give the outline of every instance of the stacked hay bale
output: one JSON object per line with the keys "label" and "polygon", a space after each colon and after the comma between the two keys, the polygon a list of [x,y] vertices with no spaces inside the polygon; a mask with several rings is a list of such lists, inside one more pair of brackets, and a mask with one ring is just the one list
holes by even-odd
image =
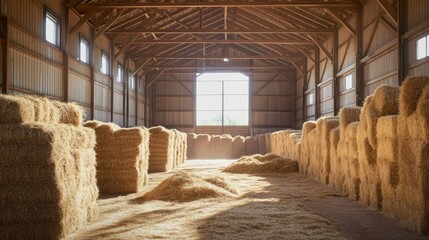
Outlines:
{"label": "stacked hay bale", "polygon": [[320,172],[320,180],[325,184],[329,184],[330,180],[329,181],[331,170],[331,144],[337,144],[338,141],[335,141],[335,137],[331,143],[331,131],[339,126],[339,117],[326,117],[320,123],[318,120],[320,136],[319,134],[320,144],[321,163]]}
{"label": "stacked hay bale", "polygon": [[280,142],[281,135],[281,131],[279,131],[271,133],[271,140],[272,150],[271,152],[277,155],[281,156],[283,153],[283,151],[282,146]]}
{"label": "stacked hay bale", "polygon": [[171,171],[175,166],[175,150],[174,146],[175,140],[175,136],[174,132],[167,129],[161,126],[149,128],[150,135],[149,146],[150,151],[149,160],[149,166],[148,170],[150,173],[155,172],[160,172]]}
{"label": "stacked hay bale", "polygon": [[246,138],[245,136],[245,153],[246,155],[250,155],[257,154],[259,150],[259,146],[258,139],[255,137],[251,136],[247,136]]}
{"label": "stacked hay bale", "polygon": [[211,159],[213,154],[212,153],[211,140],[211,136],[207,134],[197,134],[195,140],[195,158],[198,159]]}
{"label": "stacked hay bale", "polygon": [[267,152],[267,148],[266,144],[267,146],[266,135],[264,134],[259,134],[261,135],[257,135],[259,146],[259,150],[257,151],[261,154],[266,154]]}
{"label": "stacked hay bale", "polygon": [[[95,134],[93,130],[82,127],[82,109],[71,103],[53,103],[47,99],[30,97],[23,97],[0,95],[0,213],[0,239],[59,239],[76,230],[88,222],[95,220],[98,216],[98,208],[96,202],[98,195],[95,174]],[[60,111],[59,107],[65,109],[70,111]]]}
{"label": "stacked hay bale", "polygon": [[377,126],[377,165],[380,178],[382,201],[382,212],[391,216],[395,216],[395,210],[399,208],[398,203],[401,203],[398,200],[397,187],[399,183],[399,169],[398,160],[399,156],[398,145],[399,144],[397,127],[398,123],[398,115],[390,115],[378,119]]}
{"label": "stacked hay bale", "polygon": [[117,125],[113,123],[105,123],[97,121],[87,121],[84,125],[95,130],[97,137],[97,144],[96,148],[97,156],[97,183],[101,193],[117,194],[132,193],[139,192],[147,182],[149,147],[149,130],[142,128],[121,128]]}
{"label": "stacked hay bale", "polygon": [[187,136],[187,150],[186,148],[187,158],[190,159],[195,159],[195,142],[196,134],[194,133],[188,133]]}
{"label": "stacked hay bale", "polygon": [[211,136],[210,144],[212,148],[212,153],[211,158],[216,159],[233,159],[233,155],[232,144],[233,138],[229,135],[215,135]]}
{"label": "stacked hay bale", "polygon": [[235,136],[232,141],[232,156],[234,159],[239,158],[244,155],[246,154],[245,149],[245,138],[242,136]]}
{"label": "stacked hay bale", "polygon": [[373,95],[367,98],[361,113],[360,118],[361,126],[358,131],[358,143],[360,171],[360,178],[361,182],[360,187],[360,201],[365,204],[369,205],[374,208],[382,208],[382,194],[381,185],[377,161],[377,122],[380,117],[390,115],[397,115],[399,111],[399,95],[400,91],[399,87],[386,85],[382,85],[377,88]]}
{"label": "stacked hay bale", "polygon": [[349,199],[358,200],[359,198],[359,187],[360,183],[359,174],[359,168],[357,144],[357,140],[356,136],[359,125],[359,119],[361,108],[359,107],[345,107],[340,110],[339,116],[340,118],[339,134],[340,136],[337,148],[337,158],[340,163],[341,167],[337,166],[338,171],[337,176],[338,178],[343,179],[344,183],[341,190],[349,195]]}
{"label": "stacked hay bale", "polygon": [[329,184],[337,189],[342,189],[344,181],[340,173],[341,171],[342,166],[337,154],[338,150],[338,145],[340,136],[340,132],[339,127],[332,129],[330,135],[330,152],[329,157],[330,167],[329,180]]}
{"label": "stacked hay bale", "polygon": [[186,133],[180,132],[179,130],[173,129],[172,131],[171,129],[174,139],[173,146],[173,168],[174,168],[182,164],[186,161],[187,138]]}
{"label": "stacked hay bale", "polygon": [[398,170],[399,182],[396,188],[397,199],[397,203],[391,214],[399,217],[404,224],[413,229],[425,234],[429,234],[429,208],[427,207],[429,200],[429,177],[428,173],[429,165],[429,77],[415,77],[408,79],[403,83],[400,96],[400,112],[398,120],[399,157],[398,162]]}
{"label": "stacked hay bale", "polygon": [[266,144],[266,151],[267,153],[271,153],[272,151],[272,140],[271,133],[267,133],[265,134],[266,138],[265,136]]}
{"label": "stacked hay bale", "polygon": [[307,169],[307,173],[305,173],[313,178],[318,179],[319,179],[319,169],[320,149],[319,140],[316,128],[317,129],[317,123],[315,128],[313,130],[309,132],[307,136],[309,145],[310,147],[308,148],[309,152],[308,164]]}
{"label": "stacked hay bale", "polygon": [[301,139],[302,134],[300,130],[285,130],[284,156],[292,160],[299,161],[300,157]]}
{"label": "stacked hay bale", "polygon": [[316,128],[316,122],[314,121],[308,121],[303,124],[302,134],[301,149],[299,165],[299,172],[306,175],[308,171],[308,165],[309,167],[311,153],[310,151],[313,146],[310,145],[309,134],[310,132]]}

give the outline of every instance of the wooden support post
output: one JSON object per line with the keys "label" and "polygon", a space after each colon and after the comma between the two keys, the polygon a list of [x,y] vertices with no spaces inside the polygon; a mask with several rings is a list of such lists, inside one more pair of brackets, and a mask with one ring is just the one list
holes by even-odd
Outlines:
{"label": "wooden support post", "polygon": [[402,82],[406,79],[404,79],[406,75],[407,70],[405,67],[405,49],[404,36],[406,24],[406,11],[407,1],[403,0],[397,0],[397,4],[398,8],[397,12],[398,16],[397,18],[398,22],[397,34],[398,62],[397,70],[398,84],[402,86]]}
{"label": "wooden support post", "polygon": [[320,97],[319,84],[321,79],[320,78],[320,49],[318,48],[316,48],[315,53],[315,116],[317,120],[320,116]]}
{"label": "wooden support post", "polygon": [[364,84],[363,67],[361,61],[363,50],[363,8],[361,3],[357,3],[356,26],[356,105],[358,106],[362,106],[364,101],[365,96],[364,95]]}
{"label": "wooden support post", "polygon": [[128,57],[126,58],[125,59],[123,73],[123,125],[124,127],[128,127],[128,116],[129,112],[128,105],[128,98],[129,100],[128,94],[129,96],[128,87],[128,75],[129,61]]}
{"label": "wooden support post", "polygon": [[332,77],[333,75],[332,84],[332,88],[333,86],[332,93],[333,91],[334,116],[337,116],[339,112],[339,83],[337,78],[338,70],[338,53],[339,43],[338,32],[336,29],[333,34],[333,72]]}
{"label": "wooden support post", "polygon": [[91,27],[90,29],[89,54],[90,75],[91,91],[90,107],[90,111],[91,119],[94,120],[95,118],[95,91],[95,69],[94,65],[95,59],[95,40],[94,36],[95,36],[94,28]]}
{"label": "wooden support post", "polygon": [[293,78],[292,85],[293,90],[292,93],[292,97],[293,101],[292,102],[292,118],[294,122],[293,124],[294,128],[297,128],[296,123],[296,88],[297,70],[299,69],[298,67],[295,71],[295,77]]}
{"label": "wooden support post", "polygon": [[111,43],[110,46],[110,52],[109,56],[110,60],[110,74],[111,72],[110,80],[111,90],[110,95],[111,99],[110,110],[111,108],[110,117],[110,121],[113,122],[114,122],[114,101],[115,83],[115,78],[117,69],[115,69],[115,67],[114,63],[115,59],[113,58],[114,50],[115,49],[113,43]]}
{"label": "wooden support post", "polygon": [[139,103],[139,76],[138,72],[133,76],[135,76],[134,80],[135,82],[134,86],[136,87],[134,88],[135,94],[135,122],[134,126],[138,126],[138,113],[139,107],[138,109]]}
{"label": "wooden support post", "polygon": [[[254,81],[253,77],[254,79],[253,69],[250,69],[249,80],[249,111],[248,115],[249,123],[248,122],[249,126],[248,132],[250,136],[253,136],[253,121],[252,117],[253,113],[253,106],[252,101],[253,103],[253,99],[254,93],[253,95]],[[253,60],[250,60],[249,62],[250,66],[253,66]]]}
{"label": "wooden support post", "polygon": [[148,84],[147,77],[148,75],[146,71],[144,75],[144,80],[145,84],[144,85],[144,99],[145,97],[144,104],[144,126],[147,127],[149,126],[149,121],[148,106],[148,102],[149,96],[147,82]]}
{"label": "wooden support post", "polygon": [[69,56],[68,51],[69,51],[68,47],[69,39],[69,30],[68,32],[69,26],[69,10],[68,6],[63,8],[64,24],[64,29],[66,29],[64,32],[64,43],[62,47],[63,53],[63,66],[64,64],[63,73],[63,100],[66,102],[70,101],[69,100]]}
{"label": "wooden support post", "polygon": [[9,46],[10,42],[9,33],[9,22],[7,10],[7,0],[1,0],[1,36],[3,40],[1,43],[2,51],[2,64],[1,68],[2,72],[1,71],[2,85],[2,91],[3,95],[8,93],[9,85],[9,78],[8,80],[9,74],[8,75],[9,69],[8,70],[9,53]]}
{"label": "wooden support post", "polygon": [[303,64],[303,72],[304,70],[303,77],[303,81],[302,98],[303,98],[302,105],[302,125],[306,120],[306,98],[305,91],[306,93],[308,83],[307,82],[307,71],[308,73],[307,64],[307,60],[305,60]]}

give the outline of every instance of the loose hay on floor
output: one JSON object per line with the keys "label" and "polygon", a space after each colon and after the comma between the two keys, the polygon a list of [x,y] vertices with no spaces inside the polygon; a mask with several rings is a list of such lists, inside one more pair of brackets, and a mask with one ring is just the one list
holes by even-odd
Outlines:
{"label": "loose hay on floor", "polygon": [[257,154],[250,156],[244,156],[239,159],[235,162],[223,170],[224,172],[239,173],[283,173],[298,172],[298,162],[288,159],[286,159],[274,154],[269,154],[263,155]]}
{"label": "loose hay on floor", "polygon": [[236,197],[238,193],[236,189],[222,177],[214,176],[206,176],[202,177],[196,174],[183,172],[179,172],[166,179],[153,189],[143,196],[136,199],[137,202],[140,202],[156,200],[178,202],[186,202],[209,198],[215,198]]}

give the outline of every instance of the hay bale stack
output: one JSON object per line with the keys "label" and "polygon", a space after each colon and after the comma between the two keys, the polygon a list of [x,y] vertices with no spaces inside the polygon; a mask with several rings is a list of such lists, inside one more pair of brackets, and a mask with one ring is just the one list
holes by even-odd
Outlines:
{"label": "hay bale stack", "polygon": [[267,146],[266,136],[265,134],[261,134],[256,136],[258,138],[259,148],[258,152],[261,154],[266,154],[267,152],[267,148],[266,144]]}
{"label": "hay bale stack", "polygon": [[[325,184],[329,184],[330,180],[331,166],[331,131],[339,126],[339,118],[335,117],[327,118],[320,123],[321,127],[319,138],[320,144],[321,163],[320,174],[320,180]],[[337,140],[334,144],[338,144]],[[335,138],[332,140],[336,140]]]}
{"label": "hay bale stack", "polygon": [[267,133],[265,134],[266,138],[266,151],[267,153],[271,153],[272,151],[272,140],[271,133]]}
{"label": "hay bale stack", "polygon": [[[0,95],[1,122],[6,124],[0,124],[0,213],[0,239],[60,239],[98,217],[98,207],[96,201],[98,197],[98,189],[96,184],[95,153],[95,132],[90,129],[63,124],[46,124],[49,123],[57,123],[55,119],[68,116],[60,116],[52,117],[51,113],[61,114],[52,107],[50,112],[44,110],[46,106],[52,106],[52,102],[46,99]],[[11,116],[3,116],[10,111]]]}
{"label": "hay bale stack", "polygon": [[195,158],[198,159],[211,159],[213,154],[212,152],[211,141],[211,136],[207,134],[197,134],[195,140]]}
{"label": "hay bale stack", "polygon": [[329,154],[330,160],[330,167],[329,180],[329,184],[337,189],[342,189],[344,182],[344,177],[343,179],[341,168],[342,170],[342,163],[338,157],[337,151],[338,151],[339,140],[340,136],[339,131],[340,131],[338,126],[337,128],[332,129],[330,135],[330,156]]}
{"label": "hay bale stack", "polygon": [[187,136],[187,150],[186,148],[187,158],[190,159],[195,159],[195,142],[196,134],[194,133],[188,133]]}
{"label": "hay bale stack", "polygon": [[215,135],[211,136],[210,144],[212,148],[212,154],[210,158],[215,159],[233,159],[232,140],[233,140],[231,136],[229,135]]}
{"label": "hay bale stack", "polygon": [[174,132],[165,128],[161,126],[149,128],[150,135],[149,146],[150,151],[149,160],[149,167],[148,169],[149,173],[156,172],[160,172],[171,171],[175,166],[175,150],[174,146],[175,136]]}
{"label": "hay bale stack", "polygon": [[272,150],[271,152],[277,155],[281,155],[283,154],[283,150],[281,145],[280,140],[281,131],[279,131],[271,133],[271,140]]}
{"label": "hay bale stack", "polygon": [[339,172],[339,176],[336,177],[343,180],[344,184],[340,190],[348,194],[350,199],[355,200],[359,200],[359,189],[360,185],[359,170],[358,154],[357,143],[357,136],[356,136],[359,125],[359,120],[361,109],[360,107],[345,107],[340,110],[339,117],[340,117],[339,134],[339,140],[337,148],[337,162],[340,162],[341,168],[338,168]]}
{"label": "hay bale stack", "polygon": [[316,129],[317,127],[310,132],[309,132],[307,136],[309,145],[309,154],[307,170],[307,175],[311,176],[312,178],[319,179],[320,162],[320,151],[319,138]]}
{"label": "hay bale stack", "polygon": [[180,132],[179,130],[173,129],[172,130],[172,137],[174,140],[172,145],[173,151],[172,149],[173,155],[173,168],[174,168],[182,164],[186,161],[186,157],[187,139],[186,133]]}
{"label": "hay bale stack", "polygon": [[285,147],[284,156],[292,160],[299,161],[300,159],[301,136],[302,137],[301,131],[294,131],[286,130],[285,133],[286,134],[285,139]]}
{"label": "hay bale stack", "polygon": [[398,168],[399,183],[396,189],[397,199],[396,209],[391,209],[392,212],[385,212],[400,218],[404,224],[413,229],[425,234],[429,234],[429,208],[426,206],[429,201],[429,176],[427,172],[429,168],[429,77],[416,77],[408,79],[403,83],[400,98],[400,112],[398,120],[398,136],[399,142],[398,147],[399,151]]}
{"label": "hay bale stack", "polygon": [[235,158],[239,158],[245,155],[246,154],[245,147],[245,138],[242,136],[235,136],[232,141],[232,157]]}
{"label": "hay bale stack", "polygon": [[244,156],[239,159],[235,162],[230,165],[223,170],[224,172],[239,173],[247,173],[251,174],[260,173],[283,173],[298,172],[298,162],[288,159],[282,157],[274,154],[267,154],[265,155],[257,154],[249,156]]}
{"label": "hay bale stack", "polygon": [[399,181],[399,168],[398,161],[399,157],[398,144],[399,144],[397,131],[398,119],[398,115],[392,115],[379,118],[377,125],[377,163],[380,179],[382,202],[382,209],[385,214],[392,216],[394,216],[395,209],[399,208],[400,201],[398,201],[397,188]]}
{"label": "hay bale stack", "polygon": [[257,154],[259,150],[259,146],[258,139],[256,137],[248,136],[246,137],[245,138],[245,153],[246,155],[250,155]]}
{"label": "hay bale stack", "polygon": [[308,138],[309,133],[315,129],[316,127],[316,122],[314,121],[308,121],[303,124],[302,134],[301,147],[301,151],[299,165],[299,172],[306,175],[308,172],[308,168],[310,161],[311,152],[310,151],[313,146],[310,145],[309,136]]}
{"label": "hay bale stack", "polygon": [[358,140],[360,172],[360,177],[361,181],[360,188],[360,201],[365,204],[370,205],[371,207],[380,209],[382,206],[382,194],[381,185],[377,161],[377,123],[379,118],[388,115],[397,115],[399,111],[399,87],[386,85],[379,86],[371,97],[367,97],[360,116],[360,120],[362,124],[358,132]]}
{"label": "hay bale stack", "polygon": [[149,131],[144,128],[121,128],[117,125],[113,123],[105,123],[97,121],[86,121],[83,126],[95,129],[97,137],[97,144],[96,148],[97,156],[97,183],[101,193],[116,194],[132,193],[139,192],[147,182],[148,178],[147,173],[148,169],[149,143]]}

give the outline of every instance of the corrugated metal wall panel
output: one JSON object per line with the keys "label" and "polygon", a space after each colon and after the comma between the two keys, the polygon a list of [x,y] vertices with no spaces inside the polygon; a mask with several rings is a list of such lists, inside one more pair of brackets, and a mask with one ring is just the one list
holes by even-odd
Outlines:
{"label": "corrugated metal wall panel", "polygon": [[120,126],[124,126],[123,121],[123,115],[121,114],[114,113],[113,120],[113,122],[119,125]]}
{"label": "corrugated metal wall panel", "polygon": [[408,5],[407,7],[408,9],[407,15],[408,17],[407,25],[408,23],[407,29],[410,29],[418,25],[423,22],[428,20],[429,5],[429,1],[425,0],[409,0],[407,1]]}
{"label": "corrugated metal wall panel", "polygon": [[94,112],[94,119],[99,120],[97,121],[110,122],[110,111],[101,110],[99,109],[95,109]]}
{"label": "corrugated metal wall panel", "polygon": [[91,84],[89,80],[87,79],[82,78],[81,76],[70,73],[69,76],[69,95],[70,101],[75,101],[86,105],[89,106],[91,101]]}
{"label": "corrugated metal wall panel", "polygon": [[254,96],[252,99],[252,106],[254,111],[292,111],[292,107],[294,102],[292,96]]}
{"label": "corrugated metal wall panel", "polygon": [[[63,98],[63,85],[62,76],[63,72],[60,65],[54,65],[42,60],[40,60],[14,49],[10,49],[9,66],[9,79],[11,88],[15,87],[20,88],[40,94],[59,98]],[[26,72],[22,70],[26,68]]]}
{"label": "corrugated metal wall panel", "polygon": [[95,107],[101,108],[106,110],[110,110],[111,106],[110,95],[111,93],[110,88],[99,84],[95,84],[94,92],[95,102],[94,100]]}
{"label": "corrugated metal wall panel", "polygon": [[119,113],[123,114],[124,112],[123,105],[124,95],[120,93],[114,92],[114,113]]}
{"label": "corrugated metal wall panel", "polygon": [[95,80],[95,81],[109,87],[111,86],[111,81],[110,77],[104,74],[97,72],[94,74]]}

